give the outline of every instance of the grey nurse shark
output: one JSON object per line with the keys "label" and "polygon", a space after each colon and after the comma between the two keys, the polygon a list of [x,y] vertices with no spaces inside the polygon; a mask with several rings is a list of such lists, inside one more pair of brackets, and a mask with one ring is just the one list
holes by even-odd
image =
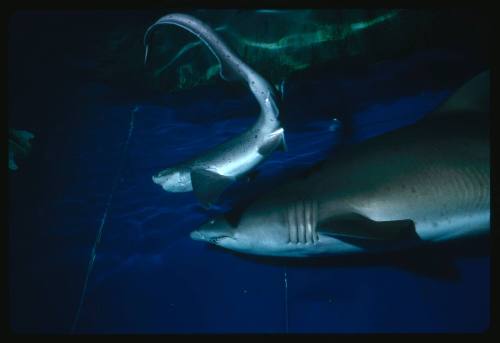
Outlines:
{"label": "grey nurse shark", "polygon": [[287,257],[301,257],[369,252],[393,251],[431,243],[478,235],[487,235],[490,227],[490,159],[489,136],[489,73],[487,70],[469,81],[434,111],[412,125],[372,138],[348,148],[311,170],[308,175],[296,178],[258,199],[243,211],[237,223],[226,220],[224,215],[217,217],[190,234],[193,239],[204,241],[238,252],[256,255]]}
{"label": "grey nurse shark", "polygon": [[150,35],[153,29],[160,25],[168,24],[180,26],[194,34],[205,43],[218,60],[220,65],[220,74],[223,79],[233,81],[244,81],[255,97],[260,107],[260,114],[255,124],[243,133],[220,145],[215,147],[199,156],[178,165],[167,168],[153,176],[153,181],[162,186],[165,191],[172,192],[186,192],[193,191],[203,205],[207,207],[215,203],[222,192],[237,179],[241,178],[278,148],[286,150],[284,131],[279,122],[278,94],[272,85],[239,58],[218,36],[215,31],[201,21],[191,16],[183,14],[170,14],[161,18],[147,30],[145,35],[146,55],[147,59]]}

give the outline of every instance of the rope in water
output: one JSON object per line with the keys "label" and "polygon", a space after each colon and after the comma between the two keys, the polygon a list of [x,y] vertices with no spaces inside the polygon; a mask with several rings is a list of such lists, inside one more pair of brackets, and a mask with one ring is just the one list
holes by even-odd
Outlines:
{"label": "rope in water", "polygon": [[118,185],[121,173],[124,165],[126,154],[131,136],[134,128],[135,113],[140,109],[136,106],[131,112],[131,117],[129,125],[128,135],[122,152],[121,161],[114,180],[112,188],[107,200],[104,212],[94,243],[90,256],[85,278],[79,303],[71,329],[71,333],[74,333],[77,327],[79,320],[81,311],[86,295],[89,278],[93,269],[96,255],[96,251],[101,239],[103,230],[107,217],[108,211],[113,199],[113,195]]}

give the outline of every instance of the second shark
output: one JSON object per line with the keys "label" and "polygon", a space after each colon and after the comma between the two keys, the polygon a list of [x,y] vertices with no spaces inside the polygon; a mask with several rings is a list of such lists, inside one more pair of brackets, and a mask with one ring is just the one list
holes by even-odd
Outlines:
{"label": "second shark", "polygon": [[246,174],[278,148],[286,150],[284,131],[279,122],[278,95],[272,85],[240,59],[218,36],[210,27],[201,21],[191,16],[183,14],[170,14],[161,18],[147,30],[145,35],[146,59],[148,51],[150,35],[153,29],[159,25],[169,24],[179,26],[191,32],[204,42],[220,62],[220,73],[222,78],[229,81],[243,81],[247,84],[254,95],[260,107],[260,114],[256,123],[245,132],[197,157],[173,167],[167,168],[153,176],[153,181],[162,186],[167,192],[186,192],[193,191],[203,206],[209,207],[215,203],[222,192],[232,183]]}

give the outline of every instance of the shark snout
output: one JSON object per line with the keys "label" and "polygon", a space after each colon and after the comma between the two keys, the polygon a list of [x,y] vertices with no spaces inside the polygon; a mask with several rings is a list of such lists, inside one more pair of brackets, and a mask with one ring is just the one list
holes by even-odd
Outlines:
{"label": "shark snout", "polygon": [[160,174],[156,174],[158,175],[153,175],[152,177],[152,181],[156,184],[160,184],[161,186],[162,182],[162,176],[161,178]]}
{"label": "shark snout", "polygon": [[195,230],[196,231],[192,231],[190,234],[191,239],[199,241],[205,241],[206,239],[205,235],[199,231]]}
{"label": "shark snout", "polygon": [[165,169],[152,176],[153,182],[158,184],[162,184],[166,179],[172,176],[173,172],[173,170],[169,168],[168,168],[166,169]]}
{"label": "shark snout", "polygon": [[213,244],[220,245],[224,245],[229,240],[234,240],[235,238],[233,230],[227,223],[223,218],[214,218],[209,221],[190,233],[190,237],[194,240],[207,242]]}

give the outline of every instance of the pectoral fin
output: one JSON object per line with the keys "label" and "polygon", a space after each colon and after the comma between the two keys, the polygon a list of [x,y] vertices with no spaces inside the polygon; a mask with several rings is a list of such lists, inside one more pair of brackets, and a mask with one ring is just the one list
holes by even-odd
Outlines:
{"label": "pectoral fin", "polygon": [[191,171],[191,180],[194,193],[202,205],[207,208],[214,204],[220,195],[234,180],[234,178],[228,177],[206,169],[195,169]]}
{"label": "pectoral fin", "polygon": [[420,240],[415,230],[414,224],[412,220],[375,221],[361,215],[353,213],[348,215],[338,216],[319,223],[317,231],[321,233],[335,237],[348,243],[366,248],[381,246],[398,243],[417,241]]}
{"label": "pectoral fin", "polygon": [[270,154],[275,150],[279,148],[279,149],[283,151],[287,151],[287,148],[284,134],[284,130],[283,128],[279,128],[279,129],[270,134],[268,138],[264,143],[259,149],[258,151],[261,155],[266,156]]}

